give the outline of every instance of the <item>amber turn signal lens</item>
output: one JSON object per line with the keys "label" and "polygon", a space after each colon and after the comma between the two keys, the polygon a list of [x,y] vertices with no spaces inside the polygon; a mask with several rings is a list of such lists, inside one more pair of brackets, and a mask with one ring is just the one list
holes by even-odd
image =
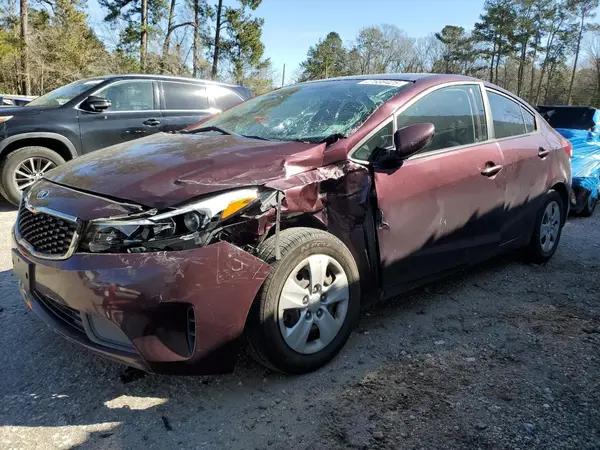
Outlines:
{"label": "amber turn signal lens", "polygon": [[229,217],[235,213],[248,205],[255,200],[255,197],[247,197],[230,203],[227,207],[223,212],[221,218],[222,219]]}

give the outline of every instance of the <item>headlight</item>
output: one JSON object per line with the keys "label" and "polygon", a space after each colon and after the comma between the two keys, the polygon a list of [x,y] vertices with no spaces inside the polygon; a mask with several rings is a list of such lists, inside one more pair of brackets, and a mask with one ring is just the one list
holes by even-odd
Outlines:
{"label": "headlight", "polygon": [[203,243],[203,238],[221,222],[232,217],[244,210],[260,197],[257,189],[241,189],[223,193],[207,199],[187,204],[171,211],[144,217],[135,217],[111,220],[100,220],[92,221],[88,227],[81,245],[81,250],[96,253],[101,252],[112,253],[121,253],[125,252],[134,253],[150,251],[178,249],[199,245]]}
{"label": "headlight", "polygon": [[5,122],[11,119],[14,116],[0,116],[0,124]]}

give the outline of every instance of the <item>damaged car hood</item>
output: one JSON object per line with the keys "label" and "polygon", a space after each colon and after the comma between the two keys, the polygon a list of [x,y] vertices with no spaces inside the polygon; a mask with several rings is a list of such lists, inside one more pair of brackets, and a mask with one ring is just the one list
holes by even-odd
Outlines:
{"label": "damaged car hood", "polygon": [[159,208],[169,207],[204,194],[244,186],[260,186],[270,181],[295,175],[322,166],[325,145],[296,142],[265,141],[233,135],[216,135],[207,133],[189,134],[173,134],[159,133],[148,137],[93,152],[69,162],[49,172],[45,177],[52,182],[86,192],[137,203],[145,206]]}

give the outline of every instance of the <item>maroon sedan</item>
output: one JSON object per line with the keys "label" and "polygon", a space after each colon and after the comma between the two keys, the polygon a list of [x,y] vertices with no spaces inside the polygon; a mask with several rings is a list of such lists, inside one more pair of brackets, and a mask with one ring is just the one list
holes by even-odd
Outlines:
{"label": "maroon sedan", "polygon": [[391,296],[513,248],[537,263],[547,261],[557,248],[567,212],[571,178],[568,142],[554,132],[530,105],[494,85],[467,77],[407,74],[339,78],[295,85],[254,98],[184,132],[154,135],[83,156],[50,172],[24,195],[14,232],[13,264],[25,302],[48,324],[68,338],[100,354],[150,372],[213,373],[232,370],[244,337],[253,356],[269,367],[292,374],[315,370],[330,361],[346,342],[364,304]]}

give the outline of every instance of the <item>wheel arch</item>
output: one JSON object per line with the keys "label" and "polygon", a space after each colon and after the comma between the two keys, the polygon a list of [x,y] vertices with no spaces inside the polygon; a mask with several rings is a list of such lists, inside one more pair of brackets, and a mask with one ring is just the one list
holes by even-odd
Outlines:
{"label": "wheel arch", "polygon": [[[373,212],[369,210],[364,218],[364,222],[360,227],[356,227],[350,230],[344,224],[331,222],[332,217],[326,220],[321,217],[320,213],[304,213],[288,217],[282,218],[280,228],[281,230],[300,227],[318,229],[329,233],[339,239],[349,250],[359,270],[361,289],[364,304],[369,304],[378,298],[379,287],[379,259],[377,237],[374,225]],[[275,227],[273,225],[261,240],[262,242],[275,234]]]}
{"label": "wheel arch", "polygon": [[566,184],[561,182],[557,182],[550,188],[556,191],[560,196],[564,206],[563,210],[563,214],[562,221],[564,227],[570,207],[570,203],[569,194],[570,191]]}
{"label": "wheel arch", "polygon": [[71,141],[64,136],[56,133],[42,132],[37,132],[33,133],[25,133],[9,137],[0,143],[0,155],[3,159],[9,154],[21,148],[29,146],[38,146],[45,147],[57,153],[66,161],[70,160],[78,156],[77,150]]}

